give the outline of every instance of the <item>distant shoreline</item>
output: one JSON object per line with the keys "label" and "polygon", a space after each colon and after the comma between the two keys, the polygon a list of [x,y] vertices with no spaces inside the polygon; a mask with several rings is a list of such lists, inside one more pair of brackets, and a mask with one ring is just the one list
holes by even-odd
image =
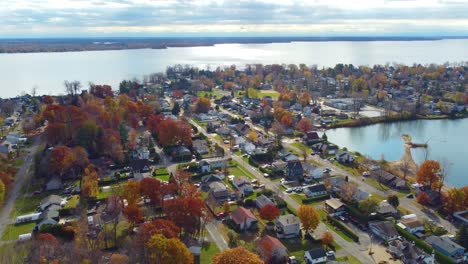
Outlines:
{"label": "distant shoreline", "polygon": [[184,47],[192,47],[213,46],[219,44],[267,44],[280,43],[303,42],[335,42],[339,41],[362,42],[393,41],[436,41],[446,39],[467,39],[468,37],[408,37],[396,36],[394,37],[219,37],[191,38],[36,38],[22,38],[0,39],[0,54],[31,53],[66,52],[93,51],[118,50],[145,49],[162,49]]}

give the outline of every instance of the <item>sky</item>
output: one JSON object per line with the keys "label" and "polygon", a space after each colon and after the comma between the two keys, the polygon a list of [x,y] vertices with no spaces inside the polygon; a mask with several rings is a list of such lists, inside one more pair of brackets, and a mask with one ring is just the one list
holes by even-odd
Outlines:
{"label": "sky", "polygon": [[301,1],[289,0],[174,0],[0,0],[0,38],[19,37],[127,37],[224,36],[468,36],[468,0],[305,0]]}

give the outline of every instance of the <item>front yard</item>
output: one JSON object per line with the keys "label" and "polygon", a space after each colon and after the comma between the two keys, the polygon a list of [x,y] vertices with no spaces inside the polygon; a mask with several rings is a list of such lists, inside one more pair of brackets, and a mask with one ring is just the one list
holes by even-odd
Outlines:
{"label": "front yard", "polygon": [[210,242],[205,244],[202,247],[200,259],[200,263],[203,264],[208,264],[212,263],[212,260],[213,256],[219,252],[219,250],[214,242]]}
{"label": "front yard", "polygon": [[7,225],[3,234],[2,233],[1,241],[5,241],[14,240],[18,239],[18,236],[22,234],[31,233],[36,224],[37,223],[33,222],[31,223],[26,223],[17,225],[15,224],[11,224]]}

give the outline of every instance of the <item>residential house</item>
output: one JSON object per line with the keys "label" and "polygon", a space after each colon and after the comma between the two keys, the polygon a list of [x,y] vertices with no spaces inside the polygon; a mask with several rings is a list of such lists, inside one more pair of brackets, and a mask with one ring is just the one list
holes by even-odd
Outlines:
{"label": "residential house", "polygon": [[239,231],[243,231],[251,229],[256,228],[258,221],[254,214],[248,209],[247,209],[243,207],[239,207],[237,208],[231,212],[230,217],[236,226],[236,227]]}
{"label": "residential house", "polygon": [[300,236],[301,232],[300,223],[300,219],[296,216],[292,214],[287,214],[285,215],[281,215],[276,219],[276,223],[277,235],[280,238],[291,238]]}
{"label": "residential house", "polygon": [[200,155],[204,155],[209,153],[209,148],[206,140],[202,140],[198,139],[193,141],[193,149],[196,153]]}
{"label": "residential house", "polygon": [[176,146],[172,148],[171,149],[170,151],[173,162],[174,161],[187,161],[191,160],[192,156],[191,152],[190,151],[187,147],[183,146]]}
{"label": "residential house", "polygon": [[53,177],[46,183],[45,190],[48,191],[58,190],[62,189],[63,185],[62,184],[62,179],[61,181],[60,177]]}
{"label": "residential house", "polygon": [[303,138],[303,142],[308,145],[312,145],[320,142],[321,140],[317,132],[313,131],[309,131],[308,133],[307,131]]}
{"label": "residential house", "polygon": [[262,194],[263,195],[258,196],[255,200],[256,207],[260,210],[261,209],[265,206],[268,205],[275,205],[271,199],[270,199],[266,196]]}
{"label": "residential house", "polygon": [[385,217],[395,216],[398,212],[396,208],[389,204],[387,200],[384,200],[379,203],[379,208],[377,209],[377,213]]}
{"label": "residential house", "polygon": [[305,260],[307,264],[325,263],[327,261],[327,257],[325,249],[322,247],[313,249],[310,250],[305,252],[304,257]]}
{"label": "residential house", "polygon": [[352,164],[354,162],[355,158],[349,152],[345,151],[337,151],[337,153],[335,155],[335,160],[343,164]]}
{"label": "residential house", "polygon": [[216,133],[221,136],[227,136],[231,135],[232,131],[231,129],[225,126],[221,126],[223,127],[220,127],[216,129]]}
{"label": "residential house", "polygon": [[133,159],[149,159],[150,156],[150,152],[147,147],[146,147],[141,146],[137,147],[133,153]]}
{"label": "residential house", "polygon": [[56,195],[50,195],[42,199],[38,209],[41,211],[43,211],[47,209],[49,207],[53,205],[57,205],[60,206],[62,202],[63,199],[60,196]]}
{"label": "residential house", "polygon": [[250,195],[253,191],[253,188],[248,178],[243,176],[238,176],[240,177],[234,177],[232,181],[233,186],[239,191],[242,196],[246,196]]}
{"label": "residential house", "polygon": [[282,160],[285,162],[287,162],[300,161],[299,157],[296,155],[292,153],[288,153],[288,154],[282,157]]}
{"label": "residential house", "polygon": [[464,210],[464,211],[455,212],[453,215],[455,219],[456,219],[466,224],[468,224],[468,210]]}
{"label": "residential house", "polygon": [[336,145],[332,145],[328,143],[320,142],[322,143],[317,143],[312,145],[312,149],[322,154],[323,155],[335,155],[338,150],[338,148]]}
{"label": "residential house", "polygon": [[336,198],[332,198],[325,201],[325,210],[331,215],[338,215],[342,214],[345,210],[345,206],[344,203],[342,203],[340,199]]}
{"label": "residential house", "polygon": [[247,142],[241,145],[240,146],[242,152],[250,155],[251,154],[252,154],[256,147],[253,143],[249,142]]}
{"label": "residential house", "polygon": [[241,135],[247,135],[250,131],[250,127],[248,125],[240,123],[239,123],[234,126],[235,131],[239,133]]}
{"label": "residential house", "polygon": [[223,201],[228,199],[229,195],[229,192],[225,184],[221,182],[213,182],[209,184],[210,191],[209,191],[211,195],[219,201]]}
{"label": "residential house", "polygon": [[227,160],[223,158],[214,158],[212,159],[208,159],[200,161],[198,165],[201,173],[204,173],[212,171],[212,170],[221,169],[225,168],[227,164]]}
{"label": "residential house", "polygon": [[388,249],[391,255],[397,259],[400,259],[403,263],[408,264],[417,264],[422,263],[425,256],[423,252],[419,249],[412,243],[406,240],[395,239],[388,243]]}
{"label": "residential house", "polygon": [[328,193],[324,184],[317,184],[309,186],[303,188],[304,193],[307,197],[312,198],[324,196],[328,194]]}
{"label": "residential house", "polygon": [[284,171],[288,163],[280,160],[278,161],[276,161],[272,163],[271,168],[274,171]]}
{"label": "residential house", "polygon": [[314,179],[318,180],[322,178],[323,176],[323,169],[313,164],[309,163],[304,163],[303,166],[304,172],[306,176],[311,177]]}
{"label": "residential house", "polygon": [[265,235],[260,239],[256,241],[256,248],[260,256],[265,263],[287,263],[288,256],[288,252],[286,247],[276,238],[268,235]]}
{"label": "residential house", "polygon": [[398,225],[407,231],[413,234],[420,232],[424,232],[424,226],[422,222],[416,219],[411,219],[401,219],[399,224]]}
{"label": "residential house", "polygon": [[441,237],[433,235],[425,239],[426,242],[430,245],[436,250],[440,252],[446,256],[450,257],[454,259],[459,259],[463,257],[465,250],[465,248],[451,240],[449,237],[445,236]]}
{"label": "residential house", "polygon": [[221,127],[221,123],[217,121],[212,121],[207,123],[207,132],[210,133],[215,133],[217,129]]}
{"label": "residential house", "polygon": [[391,241],[398,238],[398,233],[394,226],[389,222],[385,221],[372,221],[374,222],[369,222],[369,227],[372,233],[383,240],[387,242]]}
{"label": "residential house", "polygon": [[222,182],[224,179],[224,175],[220,174],[211,174],[209,175],[203,176],[200,183],[200,186],[202,190],[206,190],[209,189],[209,185],[214,182]]}
{"label": "residential house", "polygon": [[296,180],[298,181],[303,179],[304,170],[300,161],[290,161],[286,166],[285,171],[285,175],[287,180],[293,181]]}
{"label": "residential house", "polygon": [[11,144],[7,143],[4,143],[0,145],[0,154],[7,155],[15,150],[13,149]]}

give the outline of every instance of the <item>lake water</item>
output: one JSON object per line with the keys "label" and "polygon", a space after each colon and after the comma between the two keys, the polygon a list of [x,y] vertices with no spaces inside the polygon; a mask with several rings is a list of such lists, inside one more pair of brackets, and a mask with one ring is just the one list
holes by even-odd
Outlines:
{"label": "lake water", "polygon": [[12,97],[18,95],[22,92],[30,92],[33,86],[38,86],[38,94],[60,94],[64,92],[63,80],[79,80],[87,89],[87,83],[91,81],[97,84],[108,84],[116,88],[121,79],[140,78],[144,75],[165,70],[168,65],[187,64],[203,68],[234,64],[240,67],[253,63],[270,64],[276,63],[281,64],[300,64],[324,66],[334,66],[338,63],[358,65],[369,65],[391,63],[401,63],[408,64],[419,63],[423,64],[468,61],[468,39],[451,39],[434,41],[398,41],[390,42],[386,41],[364,42],[341,41],[333,42],[304,42],[261,44],[223,44],[205,47],[190,47],[155,50],[148,49],[136,50],[100,51],[50,53],[0,54],[0,97]]}
{"label": "lake water", "polygon": [[[404,153],[402,134],[410,134],[414,143],[429,143],[429,149],[428,159],[433,159],[441,161],[446,160],[449,162],[449,175],[446,180],[447,184],[451,186],[461,187],[468,184],[468,144],[467,140],[468,130],[468,119],[460,119],[458,120],[421,120],[400,122],[385,124],[378,124],[356,128],[340,128],[327,131],[328,140],[342,147],[346,147],[352,151],[357,151],[364,155],[372,157],[374,159],[380,159],[383,154],[386,160],[392,161],[400,159]],[[419,165],[424,160],[425,151],[421,149],[412,149],[412,156]]]}

